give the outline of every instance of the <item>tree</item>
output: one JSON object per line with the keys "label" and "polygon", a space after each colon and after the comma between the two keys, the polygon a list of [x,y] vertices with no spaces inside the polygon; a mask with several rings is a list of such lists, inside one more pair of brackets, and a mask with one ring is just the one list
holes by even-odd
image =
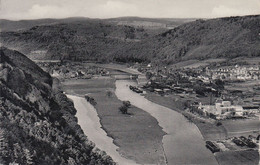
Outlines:
{"label": "tree", "polygon": [[25,160],[26,164],[30,165],[33,164],[33,156],[28,149],[25,149],[24,152],[25,156]]}
{"label": "tree", "polygon": [[218,78],[215,82],[216,85],[218,90],[223,90],[224,88],[225,82],[219,79]]}
{"label": "tree", "polygon": [[5,158],[9,157],[8,156],[8,152],[7,150],[8,144],[6,137],[5,139],[5,134],[4,130],[0,128],[0,163],[4,163],[5,162]]}
{"label": "tree", "polygon": [[150,80],[152,78],[153,74],[150,72],[146,72],[146,75],[145,75],[148,80]]}
{"label": "tree", "polygon": [[222,124],[219,120],[216,124],[216,126],[221,126]]}
{"label": "tree", "polygon": [[109,98],[110,97],[112,96],[112,92],[111,91],[107,91],[106,94]]}
{"label": "tree", "polygon": [[184,103],[184,107],[186,108],[190,108],[191,106],[191,101],[190,100],[186,100]]}
{"label": "tree", "polygon": [[127,107],[128,109],[131,105],[130,101],[123,101],[123,105]]}
{"label": "tree", "polygon": [[119,107],[120,112],[123,114],[127,114],[128,112],[128,107],[124,106],[126,105],[121,105],[123,106]]}
{"label": "tree", "polygon": [[85,99],[91,104],[92,104],[94,107],[97,103],[94,98],[91,97],[87,95],[85,95]]}
{"label": "tree", "polygon": [[194,86],[194,90],[196,93],[197,94],[203,96],[205,96],[206,88],[204,86],[197,84],[195,85]]}

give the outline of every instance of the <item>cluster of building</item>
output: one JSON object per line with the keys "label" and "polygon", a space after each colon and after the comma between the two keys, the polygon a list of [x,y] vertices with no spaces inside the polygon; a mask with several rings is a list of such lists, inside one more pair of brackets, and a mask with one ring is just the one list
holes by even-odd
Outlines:
{"label": "cluster of building", "polygon": [[254,66],[246,66],[248,65],[242,66],[237,65],[233,66],[227,66],[214,69],[210,69],[206,68],[206,74],[212,78],[214,81],[214,79],[231,80],[259,80],[260,78],[260,66],[252,65]]}
{"label": "cluster of building", "polygon": [[149,91],[152,92],[162,95],[173,93],[180,94],[191,94],[195,93],[193,89],[192,88],[184,87],[181,85],[171,84],[173,85],[168,85],[164,82],[152,81],[148,81],[149,82],[142,86],[144,89]]}
{"label": "cluster of building", "polygon": [[201,114],[205,116],[209,116],[216,119],[224,119],[236,117],[243,117],[250,114],[255,114],[260,112],[260,107],[258,106],[251,106],[233,105],[232,106],[231,101],[221,100],[223,99],[218,99],[215,103],[215,105],[204,105],[201,103],[200,102],[198,106],[196,106],[197,110],[201,112]]}
{"label": "cluster of building", "polygon": [[60,61],[45,61],[43,62],[41,61],[36,63],[44,70],[49,73],[53,77],[72,78],[79,78],[88,79],[92,77],[94,75],[100,75],[105,76],[109,75],[109,73],[106,69],[94,66],[82,66],[79,64],[73,64],[69,63],[63,64],[62,65]]}

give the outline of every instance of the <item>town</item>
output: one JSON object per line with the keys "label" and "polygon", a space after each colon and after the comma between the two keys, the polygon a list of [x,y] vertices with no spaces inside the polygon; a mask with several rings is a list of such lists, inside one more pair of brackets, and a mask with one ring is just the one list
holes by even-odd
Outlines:
{"label": "town", "polygon": [[[130,86],[130,89],[138,93],[149,92],[155,93],[162,96],[173,95],[171,94],[177,95],[185,101],[186,109],[193,113],[199,114],[202,117],[209,117],[213,119],[219,120],[237,118],[245,118],[256,117],[260,111],[260,89],[259,85],[260,75],[260,66],[254,65],[242,65],[213,67],[183,68],[176,69],[163,67],[153,67],[152,64],[145,65],[136,63],[131,66],[144,74],[130,77],[133,79],[137,79],[139,86]],[[55,61],[53,62],[38,62],[37,64],[54,77],[69,79],[90,79],[94,76],[109,76],[110,74],[109,69],[85,62],[83,63],[66,63],[62,64],[61,61]]]}
{"label": "town", "polygon": [[145,73],[148,81],[142,88],[148,91],[163,95],[176,94],[183,98],[190,98],[190,107],[195,111],[194,109],[203,116],[210,116],[216,119],[224,119],[232,117],[249,117],[255,114],[259,113],[260,99],[260,90],[259,86],[260,74],[260,66],[254,65],[247,65],[241,66],[237,65],[233,66],[225,66],[210,68],[211,67],[188,68],[175,70],[170,68],[170,69],[165,68],[161,69],[151,67],[151,63],[146,66],[139,67],[138,70]]}

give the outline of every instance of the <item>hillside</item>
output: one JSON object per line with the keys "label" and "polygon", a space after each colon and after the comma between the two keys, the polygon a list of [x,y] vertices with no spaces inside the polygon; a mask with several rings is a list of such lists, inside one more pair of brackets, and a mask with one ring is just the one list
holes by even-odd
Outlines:
{"label": "hillside", "polygon": [[136,27],[143,27],[147,29],[154,28],[154,29],[167,28],[173,28],[185,23],[190,22],[195,20],[197,19],[191,18],[184,19],[178,18],[150,18],[132,17],[121,17],[117,18],[113,18],[104,20],[106,21],[117,24],[118,25],[126,25]]}
{"label": "hillside", "polygon": [[199,20],[178,26],[177,28],[173,29],[137,44],[127,44],[119,51],[115,53],[115,55],[119,61],[127,61],[126,57],[131,58],[145,58],[148,60],[169,63],[175,63],[179,61],[184,61],[194,59],[203,60],[201,59],[219,58],[223,57],[228,58],[233,58],[245,56],[246,57],[260,57],[260,15],[257,16],[235,17],[221,18],[209,20]]}
{"label": "hillside", "polygon": [[[154,30],[136,26],[119,25],[115,25],[103,20],[98,20],[82,23],[67,23],[51,25],[37,26],[27,30],[15,32],[4,32],[0,33],[1,41],[3,45],[16,49],[26,54],[31,58],[54,59],[85,60],[106,61],[135,62],[156,62],[168,64],[194,59],[199,59],[197,60],[226,57],[224,58],[249,57],[260,57],[260,15],[254,16],[232,17],[212,19],[210,20],[199,20],[183,24],[173,29],[159,33],[158,29]],[[117,21],[127,21],[131,23],[132,19],[128,18],[118,18]],[[145,21],[153,21],[148,19]],[[110,22],[115,20],[111,19]],[[134,19],[136,22],[138,19]]]}
{"label": "hillside", "polygon": [[3,45],[10,48],[15,49],[27,55],[31,58],[42,59],[58,59],[81,60],[81,59],[88,60],[105,60],[111,57],[116,49],[120,49],[124,45],[129,42],[139,42],[145,38],[149,37],[153,33],[141,27],[137,28],[124,25],[113,25],[97,21],[92,20],[87,22],[82,23],[65,23],[52,25],[36,26],[28,30],[21,31],[15,32],[3,32],[0,34],[0,38]]}
{"label": "hillside", "polygon": [[111,158],[101,151],[95,148],[95,145],[87,139],[77,122],[75,115],[76,111],[73,106],[73,103],[58,89],[58,81],[54,80],[34,63],[25,56],[18,52],[1,47],[0,50],[0,85],[1,89],[0,94],[1,101],[0,112],[0,137],[1,141],[0,154],[0,164],[18,163],[19,164],[103,164],[114,164]]}

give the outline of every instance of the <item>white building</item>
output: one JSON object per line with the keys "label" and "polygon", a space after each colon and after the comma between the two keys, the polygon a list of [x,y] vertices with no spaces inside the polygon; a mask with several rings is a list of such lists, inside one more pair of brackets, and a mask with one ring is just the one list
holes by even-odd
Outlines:
{"label": "white building", "polygon": [[216,116],[216,119],[224,119],[228,117],[235,117],[233,116],[239,117],[244,115],[244,111],[242,106],[238,105],[231,105],[231,102],[229,101],[217,100],[219,101],[216,101],[215,105],[203,105],[200,103],[198,108],[202,110],[204,113],[205,114],[212,114]]}

